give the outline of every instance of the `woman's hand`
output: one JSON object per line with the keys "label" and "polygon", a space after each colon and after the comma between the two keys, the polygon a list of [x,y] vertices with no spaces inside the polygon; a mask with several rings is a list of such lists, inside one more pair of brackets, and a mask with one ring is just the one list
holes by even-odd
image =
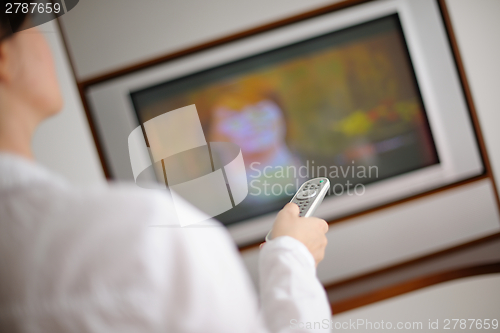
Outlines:
{"label": "woman's hand", "polygon": [[327,243],[326,233],[328,230],[328,225],[325,220],[314,217],[299,217],[299,207],[293,203],[288,203],[278,214],[271,233],[273,239],[280,236],[289,236],[294,238],[301,242],[306,246],[313,256],[317,265],[323,260]]}

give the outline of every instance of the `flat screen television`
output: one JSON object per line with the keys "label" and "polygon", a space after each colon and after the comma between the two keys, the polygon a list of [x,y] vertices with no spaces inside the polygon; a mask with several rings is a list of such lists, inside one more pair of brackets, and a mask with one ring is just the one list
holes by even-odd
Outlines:
{"label": "flat screen television", "polygon": [[[247,172],[249,194],[242,203],[215,218],[226,225],[240,246],[260,241],[272,225],[274,215],[291,197],[304,180],[316,177],[329,177],[332,187],[317,215],[332,220],[481,174],[483,167],[469,114],[437,4],[433,1],[388,0],[371,2],[310,18],[194,53],[91,86],[86,93],[112,175],[117,179],[133,180],[127,148],[127,138],[133,128],[169,111],[195,103],[207,142],[222,141],[233,142],[241,148]],[[198,164],[187,165],[193,174],[200,173]]]}

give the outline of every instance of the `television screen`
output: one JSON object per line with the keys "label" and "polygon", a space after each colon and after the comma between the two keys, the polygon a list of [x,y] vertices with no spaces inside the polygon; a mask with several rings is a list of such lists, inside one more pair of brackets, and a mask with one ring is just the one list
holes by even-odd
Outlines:
{"label": "television screen", "polygon": [[[328,177],[332,185],[329,196],[347,195],[354,190],[361,191],[365,185],[433,165],[439,161],[398,16],[395,14],[371,21],[198,72],[132,93],[131,97],[140,124],[164,113],[195,103],[208,142],[226,141],[236,143],[241,149],[248,176],[249,194],[240,205],[216,217],[225,224],[230,224],[277,210],[293,196],[295,190],[307,179],[317,177]],[[193,162],[185,166],[195,174],[200,166]]]}

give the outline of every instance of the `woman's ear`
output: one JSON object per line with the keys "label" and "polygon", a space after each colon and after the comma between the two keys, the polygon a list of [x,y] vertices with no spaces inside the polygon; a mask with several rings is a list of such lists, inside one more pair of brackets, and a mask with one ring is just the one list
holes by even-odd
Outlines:
{"label": "woman's ear", "polygon": [[5,61],[6,56],[5,51],[6,53],[5,47],[6,41],[2,41],[1,43],[0,41],[0,82],[3,81],[4,77]]}
{"label": "woman's ear", "polygon": [[9,68],[11,64],[11,46],[12,48],[11,42],[11,38],[14,38],[12,37],[8,37],[10,38],[4,40],[0,42],[0,83],[3,83],[10,80],[10,72]]}

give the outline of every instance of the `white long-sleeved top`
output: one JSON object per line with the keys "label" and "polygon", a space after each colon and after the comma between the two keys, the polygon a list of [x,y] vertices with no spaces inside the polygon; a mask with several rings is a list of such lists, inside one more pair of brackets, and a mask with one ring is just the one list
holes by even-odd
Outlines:
{"label": "white long-sleeved top", "polygon": [[317,277],[313,258],[304,245],[291,237],[280,237],[266,244],[260,253],[260,303],[236,248],[225,228],[215,220],[198,226],[183,228],[167,223],[172,214],[162,191],[142,190],[132,186],[115,186],[90,189],[76,188],[38,165],[20,157],[3,153],[0,157],[0,332],[190,332],[211,333],[328,331],[327,329],[307,330],[292,329],[299,326],[330,319],[330,310],[325,292]]}

